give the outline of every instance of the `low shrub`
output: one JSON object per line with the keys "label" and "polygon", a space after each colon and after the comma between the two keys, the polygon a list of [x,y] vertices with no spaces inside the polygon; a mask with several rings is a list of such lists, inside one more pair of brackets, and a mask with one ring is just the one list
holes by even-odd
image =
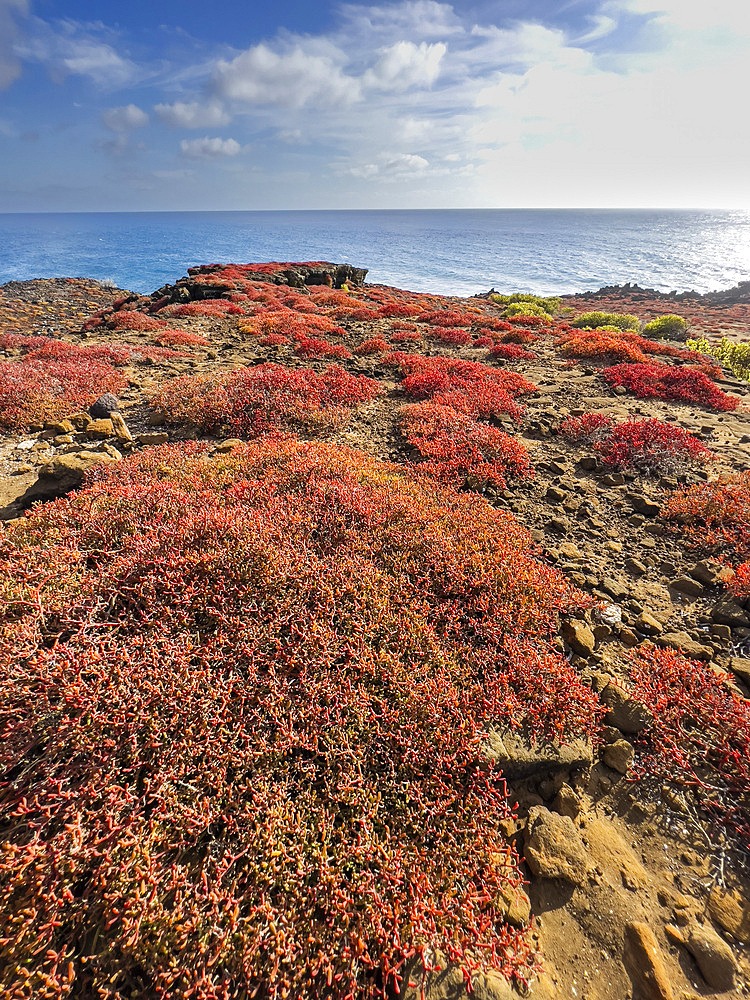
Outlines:
{"label": "low shrub", "polygon": [[609,428],[594,444],[594,449],[605,464],[619,470],[630,469],[640,472],[655,473],[663,475],[680,473],[695,465],[703,465],[714,459],[714,454],[693,435],[672,423],[663,422],[657,419],[633,419]]}
{"label": "low shrub", "polygon": [[417,468],[446,483],[478,489],[482,489],[489,484],[502,489],[507,485],[507,478],[524,478],[534,474],[527,448],[511,436],[495,428],[479,423],[470,416],[456,410],[451,406],[430,402],[413,404],[403,407],[399,414],[399,425],[408,443],[416,449],[422,459]]}
{"label": "low shrub", "polygon": [[589,412],[581,415],[568,417],[560,425],[559,432],[565,439],[573,443],[588,443],[592,444],[600,439],[611,430],[615,423],[614,419],[608,415],[600,413]]}
{"label": "low shrub", "polygon": [[570,325],[577,328],[597,328],[609,326],[622,330],[632,330],[637,332],[640,328],[640,321],[637,316],[630,314],[610,313],[594,311],[582,314],[570,321]]}
{"label": "low shrub", "polygon": [[295,353],[301,357],[308,358],[336,358],[344,360],[350,359],[354,356],[347,348],[342,345],[335,345],[322,338],[314,338],[298,336],[295,349]]}
{"label": "low shrub", "polygon": [[0,533],[0,734],[0,765],[7,774],[0,827],[0,986],[8,996],[210,999],[245,996],[373,1000],[392,995],[407,962],[428,964],[439,949],[469,975],[488,968],[524,983],[534,965],[528,934],[505,923],[502,898],[521,884],[517,858],[501,825],[512,814],[503,777],[482,756],[488,726],[519,728],[536,740],[589,737],[598,722],[597,698],[549,644],[561,613],[575,611],[581,599],[558,572],[533,559],[530,535],[513,519],[475,496],[463,496],[352,450],[270,438],[211,460],[195,447],[148,449],[69,498],[44,506]]}
{"label": "low shrub", "polygon": [[464,329],[452,327],[438,327],[432,326],[427,334],[428,339],[451,346],[465,346],[472,343],[473,337],[469,331]]}
{"label": "low shrub", "polygon": [[710,355],[729,368],[737,377],[746,381],[750,381],[750,343],[737,343],[723,336],[718,342],[710,342],[704,338],[687,341],[687,347],[704,355]]}
{"label": "low shrub", "polygon": [[678,315],[674,314],[668,314],[656,318],[647,323],[643,329],[643,334],[648,337],[655,338],[663,338],[679,340],[685,340],[687,335],[688,325],[687,321]]}
{"label": "low shrub", "polygon": [[397,364],[405,376],[401,385],[407,395],[417,399],[430,399],[434,402],[450,406],[476,419],[489,419],[506,413],[518,419],[522,416],[523,410],[516,400],[517,397],[535,391],[536,387],[518,373],[489,367],[479,363],[456,358],[432,357],[416,354],[403,354],[396,352],[385,359]]}
{"label": "low shrub", "polygon": [[653,778],[672,787],[691,801],[704,815],[714,822],[717,833],[738,840],[745,850],[750,849],[750,703],[729,690],[722,676],[716,674],[710,665],[688,660],[672,650],[641,646],[634,658],[631,670],[632,696],[651,712],[652,722],[639,739],[639,750],[633,774],[637,778]]}
{"label": "low shrub", "polygon": [[105,392],[118,393],[127,385],[127,378],[105,361],[76,358],[69,360],[50,360],[30,356],[14,361],[0,362],[0,427],[15,430],[23,430],[31,424],[59,418],[89,405]]}
{"label": "low shrub", "polygon": [[696,545],[707,551],[742,559],[750,556],[750,470],[734,475],[724,476],[710,482],[684,487],[670,495],[662,510],[662,517],[674,523]]}
{"label": "low shrub", "polygon": [[623,386],[640,398],[655,398],[700,404],[707,408],[720,411],[730,411],[736,409],[740,401],[738,397],[728,395],[718,388],[704,372],[684,366],[674,366],[654,362],[645,364],[619,364],[602,370],[600,374],[611,386]]}
{"label": "low shrub", "polygon": [[208,432],[223,428],[241,435],[253,437],[270,431],[301,430],[312,433],[330,429],[342,423],[356,405],[374,398],[381,391],[378,383],[363,376],[351,375],[338,366],[332,365],[319,374],[309,369],[293,369],[275,363],[266,363],[250,368],[243,368],[215,376],[181,376],[163,385],[151,401],[151,407],[165,414],[169,423],[191,423]]}
{"label": "low shrub", "polygon": [[509,295],[504,295],[497,293],[490,294],[490,301],[498,305],[509,307],[518,304],[524,304],[528,306],[533,306],[534,310],[529,310],[530,314],[538,314],[533,311],[535,310],[541,310],[551,316],[558,311],[561,305],[561,299],[554,297],[543,297],[525,293],[513,293]]}
{"label": "low shrub", "polygon": [[373,337],[361,342],[354,350],[355,354],[364,356],[387,352],[390,348],[388,342],[381,337]]}
{"label": "low shrub", "polygon": [[750,598],[750,561],[746,561],[738,565],[730,585],[730,590],[732,594],[742,600],[746,600]]}
{"label": "low shrub", "polygon": [[541,320],[545,322],[552,322],[548,310],[541,306],[524,302],[518,302],[510,305],[506,308],[503,314],[506,319],[510,320],[514,320],[518,317],[533,317]]}
{"label": "low shrub", "polygon": [[511,360],[517,360],[536,359],[535,353],[527,350],[519,344],[513,343],[498,343],[490,347],[489,353],[490,357]]}

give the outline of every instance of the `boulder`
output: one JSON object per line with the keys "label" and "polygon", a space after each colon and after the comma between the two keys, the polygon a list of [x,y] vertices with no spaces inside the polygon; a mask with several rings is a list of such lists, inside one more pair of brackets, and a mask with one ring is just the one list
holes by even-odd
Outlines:
{"label": "boulder", "polygon": [[20,499],[24,508],[34,502],[59,498],[81,487],[85,474],[92,468],[98,465],[109,465],[119,460],[106,452],[84,451],[55,456],[51,461],[40,468],[38,479]]}
{"label": "boulder", "polygon": [[661,950],[653,932],[647,924],[635,921],[626,923],[624,937],[623,962],[633,985],[633,995],[641,1000],[674,1000],[674,994],[668,976]]}
{"label": "boulder", "polygon": [[634,749],[632,745],[624,740],[618,740],[613,743],[606,746],[603,751],[603,758],[604,762],[608,767],[622,775],[626,774],[633,760],[634,754]]}
{"label": "boulder", "polygon": [[535,806],[530,809],[524,835],[526,861],[533,874],[539,877],[561,879],[576,886],[582,885],[586,880],[589,868],[586,850],[576,827],[570,817],[552,812],[543,806]]}
{"label": "boulder", "polygon": [[729,933],[738,941],[745,944],[750,943],[750,901],[735,891],[729,891],[716,886],[710,890],[708,905],[708,910],[711,917],[720,927]]}
{"label": "boulder", "polygon": [[694,957],[702,975],[708,985],[719,991],[725,991],[733,989],[737,966],[731,947],[709,926],[695,926],[689,934],[686,943],[688,949]]}
{"label": "boulder", "polygon": [[89,409],[89,415],[95,419],[106,419],[113,413],[119,411],[119,403],[115,395],[111,393],[105,393],[93,403]]}
{"label": "boulder", "polygon": [[593,761],[593,753],[591,745],[581,740],[575,740],[565,744],[549,741],[534,743],[515,732],[490,729],[482,751],[486,759],[497,763],[506,777],[510,779],[524,778],[536,775],[590,767]]}
{"label": "boulder", "polygon": [[649,726],[653,720],[651,713],[644,705],[632,698],[617,684],[609,683],[601,692],[601,700],[610,709],[605,718],[606,723],[627,734],[636,734]]}
{"label": "boulder", "polygon": [[713,657],[713,650],[711,646],[700,643],[692,638],[687,632],[680,631],[662,633],[662,635],[655,637],[655,641],[659,646],[672,648],[692,659],[708,661]]}
{"label": "boulder", "polygon": [[589,656],[594,652],[595,644],[595,638],[593,633],[587,623],[583,621],[575,619],[571,619],[562,622],[561,629],[562,636],[565,641],[575,653],[584,656]]}

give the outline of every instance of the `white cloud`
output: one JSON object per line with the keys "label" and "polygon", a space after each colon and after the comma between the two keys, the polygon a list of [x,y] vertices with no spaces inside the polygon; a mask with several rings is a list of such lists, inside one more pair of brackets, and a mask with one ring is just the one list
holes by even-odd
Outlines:
{"label": "white cloud", "polygon": [[61,83],[69,74],[87,77],[100,88],[113,89],[124,86],[135,81],[139,75],[138,67],[128,58],[119,54],[115,47],[96,35],[94,30],[97,26],[82,25],[73,21],[61,21],[53,24],[34,18],[31,23],[31,32],[29,37],[17,45],[15,51],[23,59],[44,65],[54,80]]}
{"label": "white cloud", "polygon": [[439,76],[441,60],[448,49],[443,42],[431,44],[424,42],[417,45],[409,41],[400,41],[383,49],[377,63],[365,73],[363,81],[366,86],[387,90],[401,91],[414,87],[430,87]]}
{"label": "white cloud", "polygon": [[589,31],[575,39],[576,45],[583,45],[600,39],[609,35],[617,28],[618,24],[616,19],[607,15],[601,14],[589,16],[588,20],[592,22],[592,26]]}
{"label": "white cloud", "polygon": [[361,6],[357,4],[344,4],[339,11],[346,28],[360,38],[375,37],[378,45],[383,37],[440,38],[463,34],[465,30],[452,5],[431,0],[411,0],[405,2],[368,6]]}
{"label": "white cloud", "polygon": [[307,104],[342,105],[352,104],[360,98],[360,84],[344,73],[340,66],[346,61],[342,53],[305,51],[299,44],[282,54],[262,43],[248,49],[231,61],[220,60],[217,64],[214,79],[215,88],[223,98],[255,105],[276,105],[299,108]]}
{"label": "white cloud", "polygon": [[299,145],[307,142],[300,129],[285,129],[277,132],[275,137],[280,141],[289,145]]}
{"label": "white cloud", "polygon": [[590,57],[585,50],[568,44],[565,33],[561,30],[533,22],[520,22],[509,28],[499,28],[495,26],[475,26],[472,30],[472,36],[482,39],[481,44],[468,55],[472,62],[484,63],[487,68],[517,66],[528,68],[544,63],[552,63],[572,68],[579,67],[589,61]]}
{"label": "white cloud", "polygon": [[606,6],[615,9],[626,10],[633,13],[654,15],[663,21],[688,31],[698,31],[711,30],[721,27],[727,28],[738,34],[750,34],[750,5],[743,0],[713,0],[709,3],[704,0],[615,0]]}
{"label": "white cloud", "polygon": [[231,115],[216,101],[204,103],[198,101],[190,102],[182,102],[178,101],[171,104],[162,103],[154,106],[154,111],[161,120],[170,126],[190,129],[195,128],[214,128],[226,126],[231,120]]}
{"label": "white cloud", "polygon": [[24,15],[28,12],[28,5],[27,0],[0,0],[0,90],[5,89],[13,83],[20,74],[21,69],[20,62],[14,50],[14,46],[19,34],[17,16]]}
{"label": "white cloud", "polygon": [[357,178],[368,179],[378,176],[388,179],[403,179],[412,176],[424,174],[429,166],[429,161],[420,155],[403,153],[395,153],[391,154],[381,154],[380,163],[367,163],[348,168],[345,172]]}
{"label": "white cloud", "polygon": [[102,115],[102,120],[105,125],[116,132],[126,132],[132,129],[143,127],[148,124],[149,118],[148,114],[132,103],[125,106],[115,107],[105,110]]}
{"label": "white cloud", "polygon": [[198,139],[180,141],[180,149],[183,156],[193,159],[217,159],[235,156],[241,152],[242,147],[235,139],[231,138],[224,139],[218,138],[205,137]]}

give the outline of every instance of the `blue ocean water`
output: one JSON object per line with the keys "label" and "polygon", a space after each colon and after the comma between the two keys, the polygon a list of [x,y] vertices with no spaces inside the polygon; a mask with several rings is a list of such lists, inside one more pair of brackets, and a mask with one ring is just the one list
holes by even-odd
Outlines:
{"label": "blue ocean water", "polygon": [[372,210],[340,211],[35,214],[0,214],[0,281],[38,277],[81,276],[111,281],[118,286],[145,293],[176,279],[192,264],[323,259],[369,267],[368,280],[415,290],[468,295],[494,287],[500,292],[529,291],[541,294],[568,293],[631,281],[664,291],[693,289],[700,292],[730,287],[750,277],[750,211],[569,210]]}

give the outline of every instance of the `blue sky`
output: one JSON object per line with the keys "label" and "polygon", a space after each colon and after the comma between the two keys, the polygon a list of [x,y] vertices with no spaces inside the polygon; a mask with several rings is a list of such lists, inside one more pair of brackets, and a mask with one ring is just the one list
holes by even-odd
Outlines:
{"label": "blue sky", "polygon": [[279,208],[584,207],[750,207],[750,1],[739,0],[504,0],[446,3],[428,0],[388,3],[285,0],[281,3],[129,0],[117,5],[78,0],[0,0],[0,211],[210,210]]}

